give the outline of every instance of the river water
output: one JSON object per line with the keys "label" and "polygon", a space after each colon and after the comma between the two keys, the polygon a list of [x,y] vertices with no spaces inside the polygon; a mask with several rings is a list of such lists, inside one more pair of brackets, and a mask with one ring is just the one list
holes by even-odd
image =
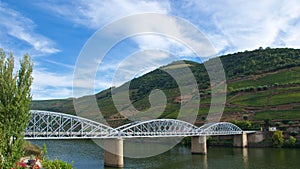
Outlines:
{"label": "river water", "polygon": [[[141,159],[125,158],[125,165],[124,169],[204,169],[282,169],[295,169],[300,168],[300,149],[286,149],[264,148],[250,148],[246,149],[236,148],[230,148],[208,147],[208,155],[192,155],[191,152],[190,147],[179,145],[164,153],[156,156]],[[104,167],[103,154],[103,150],[92,141],[90,140],[36,140],[31,142],[40,146],[44,143],[48,146],[47,147],[49,158],[53,159],[57,158],[68,162],[74,161],[74,166],[78,169],[111,169],[107,167]]]}

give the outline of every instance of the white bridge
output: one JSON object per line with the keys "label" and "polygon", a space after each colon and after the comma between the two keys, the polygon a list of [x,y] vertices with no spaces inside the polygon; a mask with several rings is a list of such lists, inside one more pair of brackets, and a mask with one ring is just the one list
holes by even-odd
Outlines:
{"label": "white bridge", "polygon": [[199,127],[181,120],[169,119],[159,119],[144,121],[139,121],[123,125],[117,128],[113,128],[109,126],[87,119],[81,117],[54,112],[31,110],[32,115],[27,128],[25,131],[25,139],[82,139],[105,138],[129,138],[152,137],[174,137],[197,136],[227,135],[240,135],[244,132],[239,127],[231,123],[225,122],[209,123]]}
{"label": "white bridge", "polygon": [[206,137],[216,135],[233,135],[233,146],[240,147],[247,147],[247,133],[242,131],[240,128],[233,124],[225,122],[209,123],[199,127],[181,120],[169,119],[159,119],[144,121],[138,121],[120,126],[121,127],[114,128],[91,120],[76,116],[54,112],[31,110],[32,115],[27,128],[25,131],[25,139],[100,139],[104,139],[104,165],[112,167],[124,167],[123,140],[125,138],[160,137],[182,137],[191,136],[191,152],[199,154],[207,154],[206,141]]}

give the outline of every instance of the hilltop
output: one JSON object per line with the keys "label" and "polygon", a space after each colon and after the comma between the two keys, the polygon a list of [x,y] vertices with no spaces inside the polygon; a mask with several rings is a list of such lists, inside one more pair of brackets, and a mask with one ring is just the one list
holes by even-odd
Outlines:
{"label": "hilltop", "polygon": [[[246,119],[255,122],[263,121],[269,119],[274,121],[289,120],[300,120],[300,49],[279,48],[273,49],[269,48],[261,49],[241,52],[220,56],[225,72],[227,80],[227,100],[222,118],[223,121],[229,121],[233,119],[241,120]],[[196,124],[204,123],[205,119],[210,107],[211,95],[209,77],[206,71],[204,64],[185,60],[174,62],[168,65],[156,69],[117,88],[110,88],[95,94],[100,109],[105,119],[107,119],[113,127],[129,121],[118,112],[112,100],[112,94],[123,92],[125,87],[129,86],[130,90],[129,94],[131,102],[138,111],[145,112],[150,108],[149,95],[153,90],[158,89],[163,90],[166,96],[167,102],[164,112],[151,112],[158,114],[159,118],[176,118],[178,114],[182,100],[178,86],[176,82],[168,72],[173,72],[179,75],[184,72],[184,68],[188,67],[193,74],[197,82],[201,99]],[[60,99],[54,100],[32,101],[32,109],[54,111],[75,114],[72,99]],[[86,97],[78,98],[84,102]],[[89,109],[88,102],[85,109]],[[206,62],[212,62],[214,58]],[[121,114],[126,114],[124,105],[124,112]],[[95,110],[89,110],[91,114]],[[189,77],[181,76],[188,79]]]}

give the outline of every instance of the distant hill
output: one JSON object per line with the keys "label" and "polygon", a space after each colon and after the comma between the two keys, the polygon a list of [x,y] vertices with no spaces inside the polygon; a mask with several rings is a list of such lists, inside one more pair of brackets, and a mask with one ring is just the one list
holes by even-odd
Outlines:
{"label": "distant hill", "polygon": [[[264,49],[261,48],[256,50],[241,52],[220,56],[225,72],[227,80],[227,101],[223,115],[221,120],[228,121],[232,119],[247,119],[253,121],[260,121],[268,119],[279,120],[287,119],[300,120],[300,49],[279,48],[275,49],[268,48]],[[122,92],[124,86],[129,85],[130,89],[130,100],[136,109],[143,112],[150,108],[149,97],[150,92],[156,89],[160,89],[166,94],[167,102],[164,112],[155,112],[160,114],[159,118],[176,118],[180,108],[181,99],[177,83],[166,71],[172,71],[178,73],[183,73],[183,68],[186,67],[190,68],[197,82],[201,98],[196,124],[204,123],[205,119],[210,107],[210,86],[209,77],[206,71],[204,64],[183,60],[185,61],[177,61],[170,64],[154,70],[138,78],[133,79],[130,83],[126,83],[118,88],[108,89],[100,92],[95,95],[100,109],[103,115],[112,125],[116,126],[128,121],[117,110],[112,100],[112,93],[118,92]],[[71,114],[75,113],[72,99],[61,99],[55,100],[32,101],[32,109],[44,110],[62,112]],[[84,101],[84,97],[78,99]],[[90,108],[87,103],[86,109]],[[212,59],[206,62],[212,62]],[[89,111],[93,113],[94,109]]]}

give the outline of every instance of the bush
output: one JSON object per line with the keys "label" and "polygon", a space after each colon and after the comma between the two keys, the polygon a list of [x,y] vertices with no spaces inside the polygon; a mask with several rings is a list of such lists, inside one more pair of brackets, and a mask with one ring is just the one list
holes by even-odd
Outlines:
{"label": "bush", "polygon": [[281,125],[281,122],[275,122],[275,126],[278,127]]}
{"label": "bush", "polygon": [[243,115],[243,120],[248,120],[248,115]]}
{"label": "bush", "polygon": [[294,137],[298,135],[298,132],[296,131],[291,131],[289,134]]}
{"label": "bush", "polygon": [[283,125],[284,124],[287,124],[291,121],[289,120],[282,120]]}
{"label": "bush", "polygon": [[296,138],[295,138],[292,136],[290,136],[288,140],[286,142],[286,146],[290,147],[294,147],[296,143]]}
{"label": "bush", "polygon": [[70,164],[66,162],[56,159],[55,160],[51,161],[53,160],[44,160],[42,165],[43,165],[44,168],[51,169],[73,169],[73,161],[72,164]]}
{"label": "bush", "polygon": [[230,122],[236,125],[242,129],[243,130],[247,130],[252,128],[252,123],[250,121],[246,120],[242,121],[233,120]]}
{"label": "bush", "polygon": [[267,84],[266,86],[265,84],[262,88],[264,89],[262,90],[267,90],[268,88]]}
{"label": "bush", "polygon": [[48,159],[48,152],[46,146],[46,144],[43,144],[43,153],[42,166],[47,169],[71,169],[75,168],[73,166],[74,162],[72,160],[72,164],[70,164],[61,160],[58,160],[57,158],[54,160],[53,161]]}
{"label": "bush", "polygon": [[280,148],[280,146],[281,148],[284,142],[284,139],[282,131],[278,131],[280,130],[276,131],[275,131],[272,137],[273,142],[273,146],[276,147]]}
{"label": "bush", "polygon": [[271,120],[267,118],[268,119],[264,119],[264,122],[265,126],[270,126]]}

